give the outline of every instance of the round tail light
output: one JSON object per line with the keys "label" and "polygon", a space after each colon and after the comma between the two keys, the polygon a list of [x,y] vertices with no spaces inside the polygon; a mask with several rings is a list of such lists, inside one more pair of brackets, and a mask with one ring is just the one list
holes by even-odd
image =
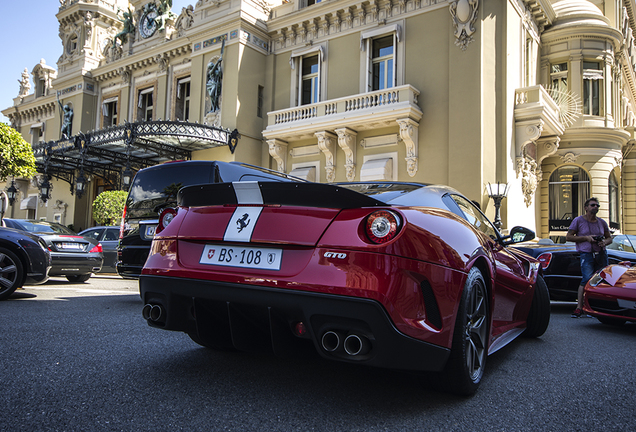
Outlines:
{"label": "round tail light", "polygon": [[380,210],[374,212],[367,217],[366,228],[366,234],[372,242],[379,244],[385,243],[393,239],[399,231],[400,227],[400,221],[399,217],[396,213],[386,210]]}
{"label": "round tail light", "polygon": [[542,269],[546,269],[549,265],[551,261],[552,257],[552,253],[543,253],[537,258],[541,265]]}
{"label": "round tail light", "polygon": [[163,231],[174,218],[177,213],[177,209],[173,208],[165,208],[160,214],[159,218],[159,222],[156,231],[156,233]]}

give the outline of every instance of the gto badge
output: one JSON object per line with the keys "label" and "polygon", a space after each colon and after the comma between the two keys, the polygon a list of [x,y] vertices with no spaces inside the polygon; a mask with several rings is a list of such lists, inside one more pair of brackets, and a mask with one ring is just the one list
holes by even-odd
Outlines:
{"label": "gto badge", "polygon": [[325,252],[323,256],[326,258],[330,258],[345,259],[347,256],[347,254],[345,253],[329,252]]}
{"label": "gto badge", "polygon": [[249,216],[246,212],[243,216],[236,221],[237,225],[237,228],[239,233],[245,228],[249,225],[250,221],[248,218]]}

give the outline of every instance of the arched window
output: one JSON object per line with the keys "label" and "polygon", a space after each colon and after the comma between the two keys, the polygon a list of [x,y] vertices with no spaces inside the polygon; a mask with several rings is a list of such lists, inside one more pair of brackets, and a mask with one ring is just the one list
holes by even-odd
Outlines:
{"label": "arched window", "polygon": [[609,210],[609,217],[610,227],[614,229],[620,229],[619,214],[619,187],[614,172],[611,172],[609,178],[608,182]]}
{"label": "arched window", "polygon": [[550,231],[567,231],[572,219],[581,214],[584,202],[589,198],[590,182],[587,174],[583,169],[576,166],[563,166],[554,171],[551,175],[549,181],[549,221]]}

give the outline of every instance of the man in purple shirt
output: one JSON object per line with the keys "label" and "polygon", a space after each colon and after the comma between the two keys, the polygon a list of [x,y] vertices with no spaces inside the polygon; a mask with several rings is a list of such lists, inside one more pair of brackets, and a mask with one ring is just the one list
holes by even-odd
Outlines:
{"label": "man in purple shirt", "polygon": [[583,296],[583,291],[587,282],[595,272],[608,265],[608,259],[606,246],[612,242],[611,235],[607,223],[602,219],[596,216],[599,210],[599,202],[597,198],[592,197],[587,200],[584,205],[585,214],[575,218],[569,227],[566,237],[567,241],[576,243],[576,248],[580,255],[580,262],[582,275],[582,279],[578,291],[578,300],[577,307],[572,314],[573,319],[582,316]]}

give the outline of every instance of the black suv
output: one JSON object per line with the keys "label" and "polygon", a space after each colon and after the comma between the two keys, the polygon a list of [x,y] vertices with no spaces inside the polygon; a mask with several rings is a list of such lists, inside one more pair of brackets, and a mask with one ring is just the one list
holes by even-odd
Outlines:
{"label": "black suv", "polygon": [[131,185],[123,214],[116,268],[119,275],[125,278],[138,278],[148,256],[151,242],[158,224],[159,213],[167,207],[176,207],[177,193],[181,187],[200,184],[241,181],[305,181],[275,171],[247,164],[235,162],[205,161],[175,161],[162,164],[140,170],[136,175]]}

